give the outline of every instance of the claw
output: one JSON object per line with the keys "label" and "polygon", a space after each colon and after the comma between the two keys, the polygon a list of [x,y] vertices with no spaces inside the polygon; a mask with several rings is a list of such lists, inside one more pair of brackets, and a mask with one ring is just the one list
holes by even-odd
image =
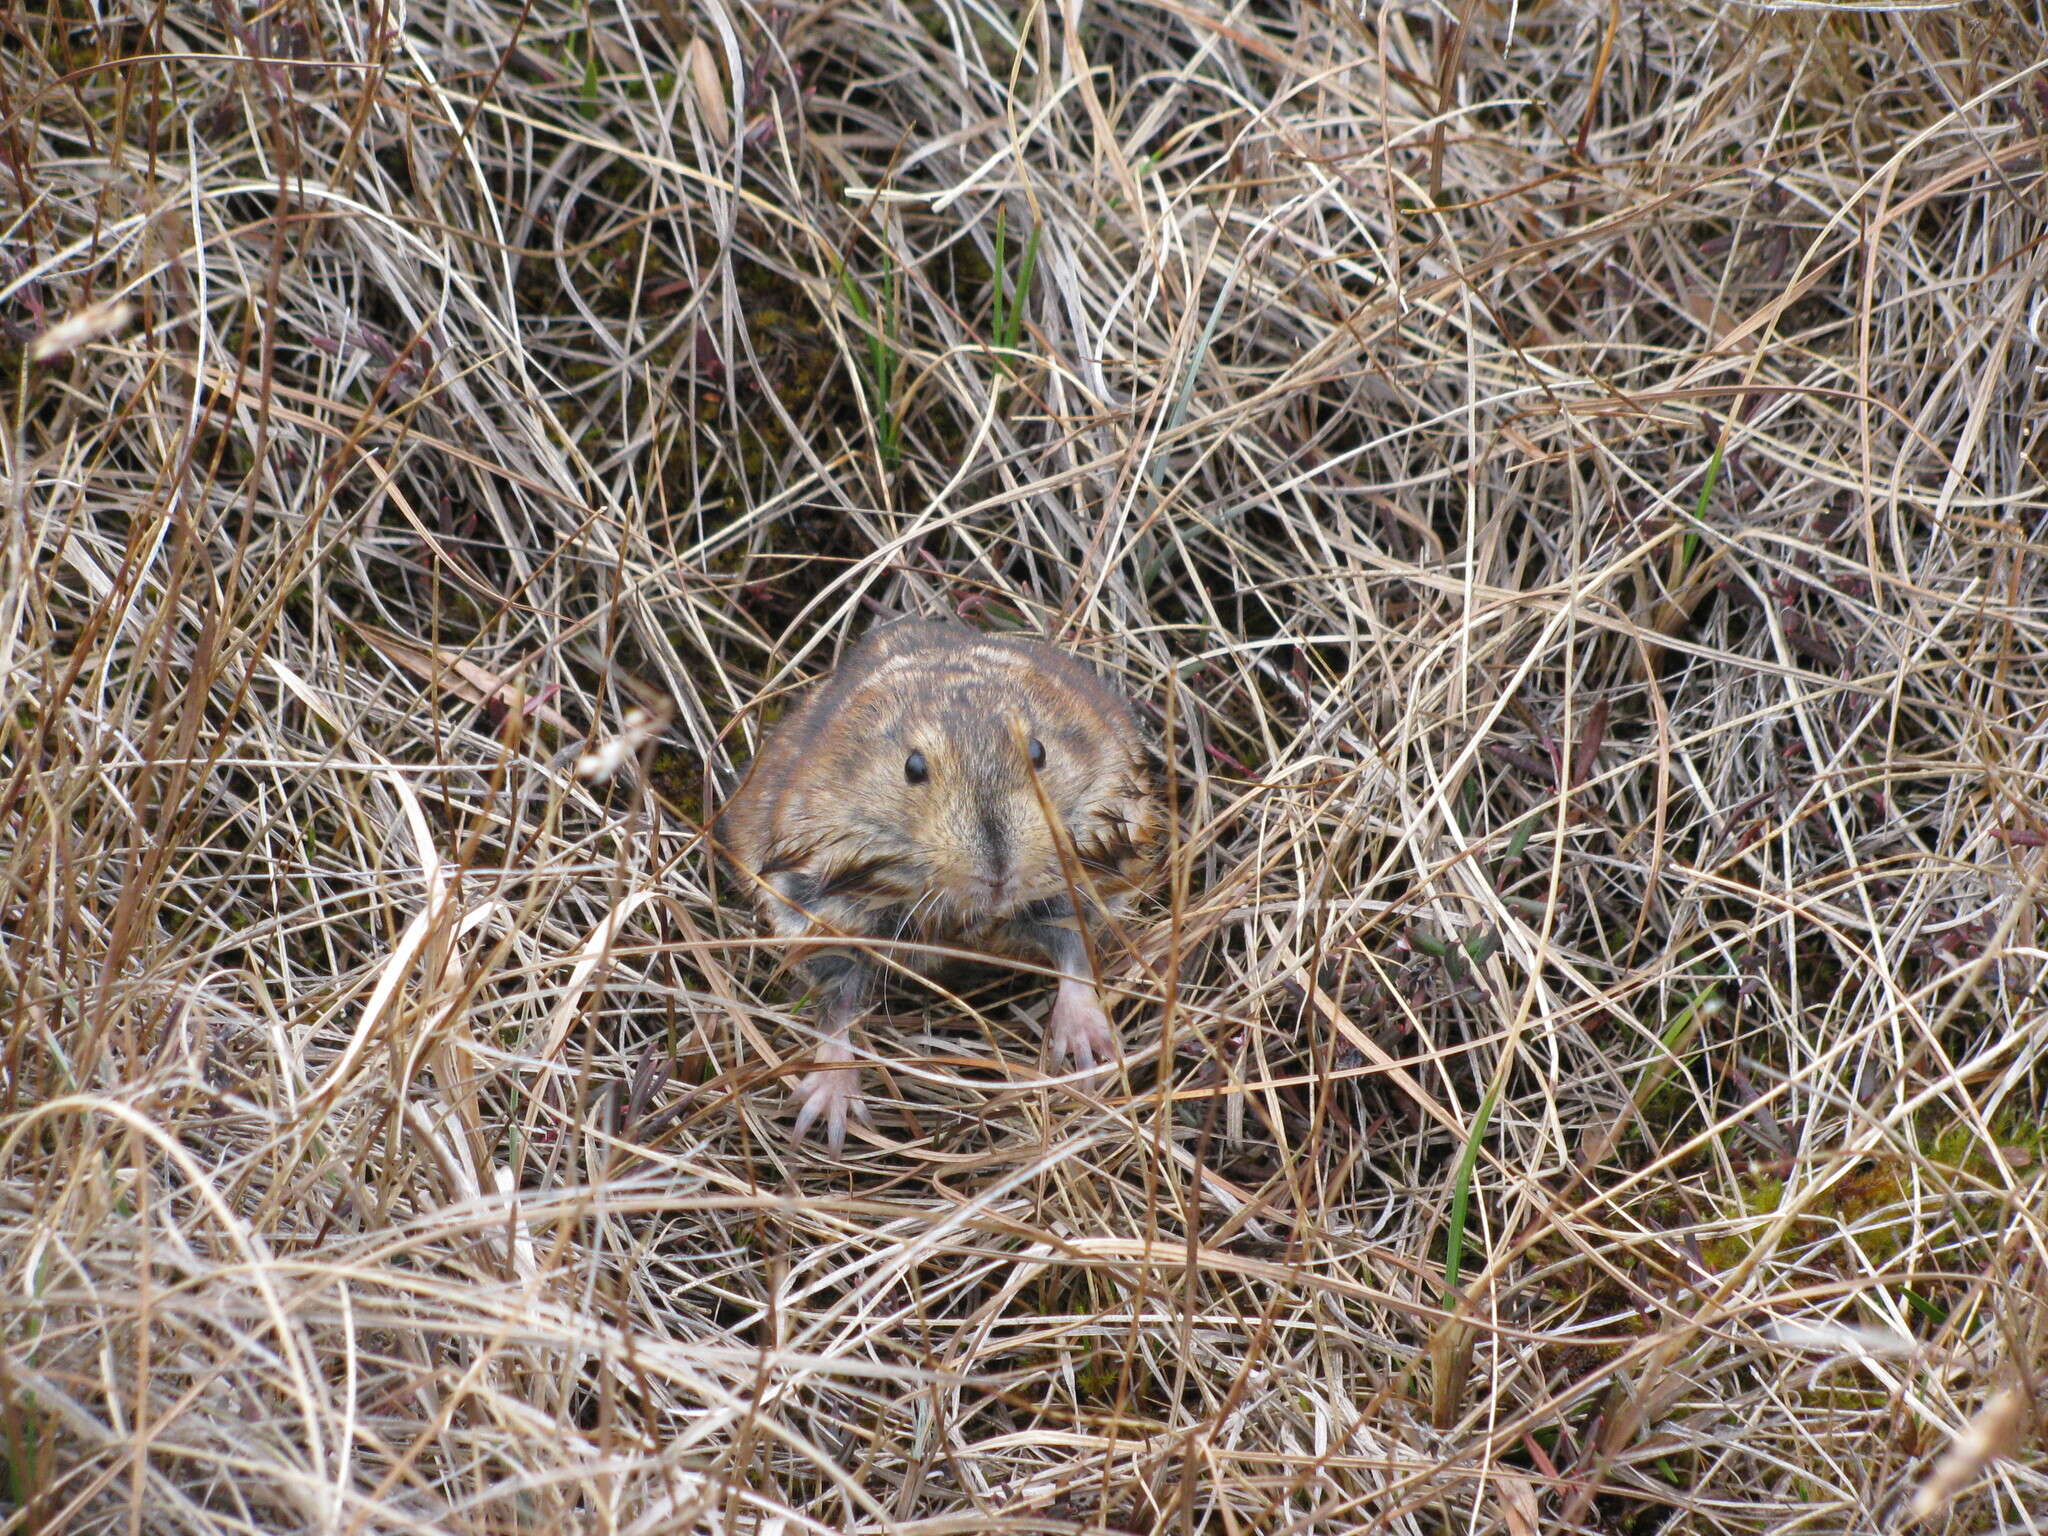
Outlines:
{"label": "claw", "polygon": [[1114,1064],[1119,1052],[1118,1039],[1092,985],[1077,977],[1062,978],[1055,1001],[1047,1021],[1047,1036],[1051,1057],[1055,1063],[1069,1056],[1084,1073]]}
{"label": "claw", "polygon": [[851,1051],[844,1041],[826,1040],[818,1052],[819,1067],[798,1080],[793,1091],[798,1112],[792,1131],[792,1140],[800,1142],[815,1124],[823,1126],[829,1149],[837,1155],[843,1148],[849,1114],[867,1123],[869,1117],[859,1090],[859,1067],[850,1063]]}

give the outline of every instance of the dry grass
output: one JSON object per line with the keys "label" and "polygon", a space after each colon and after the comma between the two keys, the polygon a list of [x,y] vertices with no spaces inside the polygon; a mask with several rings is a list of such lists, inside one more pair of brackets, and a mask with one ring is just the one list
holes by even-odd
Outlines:
{"label": "dry grass", "polygon": [[[2048,1048],[2039,890],[2048,860],[2048,413],[2043,408],[2048,19],[2040,2],[1880,7],[1470,0],[1373,12],[1264,3],[1036,7],[415,0],[405,7],[66,4],[10,10],[0,55],[0,348],[7,398],[0,680],[0,1532],[1246,1532],[2041,1531],[2048,1467],[2035,1395],[2048,1386]],[[1119,959],[1129,1073],[1110,1085],[1047,1084],[1034,1051],[1043,983],[895,1003],[876,1136],[837,1160],[785,1137],[806,1017],[707,857],[701,817],[773,700],[879,612],[906,608],[1052,632],[1119,672],[1161,734],[1181,815],[1174,879]],[[663,732],[609,783],[577,778],[577,756],[665,698]]]}

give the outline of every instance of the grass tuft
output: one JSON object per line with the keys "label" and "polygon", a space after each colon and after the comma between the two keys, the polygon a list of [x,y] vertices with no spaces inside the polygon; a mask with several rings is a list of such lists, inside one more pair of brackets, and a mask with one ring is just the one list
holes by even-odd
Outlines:
{"label": "grass tuft", "polygon": [[[2048,410],[2042,375],[2048,21],[2038,4],[1328,6],[598,5],[576,0],[352,6],[9,6],[0,87],[0,1532],[1127,1533],[2021,1531],[2048,1505],[2039,1393],[2047,1376]],[[899,997],[872,1025],[878,1134],[836,1160],[785,1135],[812,1023],[712,857],[703,824],[766,720],[876,616],[903,610],[1055,635],[1121,679],[1158,736],[1179,821],[1171,879],[1103,956],[1130,1060],[1114,1082],[1047,1085],[1037,1051],[1044,978]]]}

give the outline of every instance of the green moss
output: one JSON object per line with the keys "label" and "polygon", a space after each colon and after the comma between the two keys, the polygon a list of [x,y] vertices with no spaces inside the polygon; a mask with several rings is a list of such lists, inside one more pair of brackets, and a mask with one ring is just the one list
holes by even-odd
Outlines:
{"label": "green moss", "polygon": [[[1784,1241],[1795,1247],[1813,1247],[1820,1258],[1830,1239],[1838,1237],[1853,1245],[1859,1257],[1853,1268],[1884,1270],[1905,1251],[1916,1229],[1928,1220],[1923,1186],[1930,1180],[1959,1192],[1998,1183],[1996,1166],[1982,1136],[1971,1126],[1950,1122],[1935,1126],[1930,1115],[1917,1149],[1869,1158],[1803,1201]],[[1756,1171],[1745,1179],[1740,1192],[1745,1217],[1766,1218],[1783,1207],[1786,1184],[1774,1171]],[[2040,1127],[2009,1115],[1990,1127],[1995,1144],[2018,1154],[2029,1166],[2041,1157],[2045,1135]],[[1754,1238],[1744,1230],[1701,1244],[1702,1259],[1713,1269],[1730,1269],[1750,1256]],[[1916,1295],[1915,1300],[1922,1308],[1934,1305]]]}
{"label": "green moss", "polygon": [[648,765],[649,782],[676,812],[697,824],[701,824],[706,813],[702,795],[703,778],[696,755],[670,746],[663,746],[654,753]]}

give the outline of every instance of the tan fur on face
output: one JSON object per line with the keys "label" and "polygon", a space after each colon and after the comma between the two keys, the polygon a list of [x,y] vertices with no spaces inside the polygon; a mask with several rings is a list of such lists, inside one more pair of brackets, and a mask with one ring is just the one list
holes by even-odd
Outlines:
{"label": "tan fur on face", "polygon": [[[963,940],[1003,949],[1001,922],[1028,903],[1078,891],[1084,908],[1119,910],[1151,869],[1160,830],[1140,733],[1126,701],[1079,660],[1042,643],[936,623],[901,621],[873,631],[764,743],[745,781],[720,814],[720,838],[775,930],[788,936],[818,932]],[[912,751],[923,753],[929,776],[922,785],[907,782],[904,763]],[[1033,737],[1044,744],[1045,764],[1034,775],[1027,752]]]}

